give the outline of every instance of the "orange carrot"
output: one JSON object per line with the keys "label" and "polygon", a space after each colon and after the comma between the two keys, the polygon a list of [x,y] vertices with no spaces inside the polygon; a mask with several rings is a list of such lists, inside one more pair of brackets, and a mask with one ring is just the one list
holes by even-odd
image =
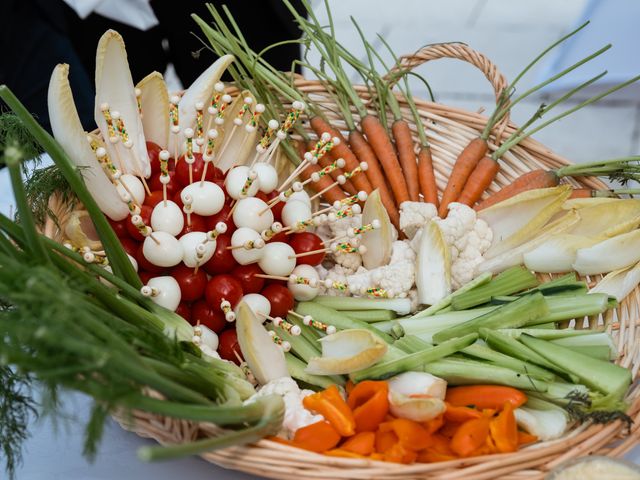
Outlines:
{"label": "orange carrot", "polygon": [[446,410],[444,414],[444,417],[447,422],[462,423],[466,421],[478,418],[483,414],[479,411],[474,408],[470,408],[465,406],[457,406],[446,403]]}
{"label": "orange carrot", "polygon": [[392,126],[392,131],[398,153],[398,156],[408,191],[410,201],[418,202],[420,190],[419,181],[417,160],[414,148],[414,143],[409,125],[406,121],[401,119],[394,122]]}
{"label": "orange carrot", "polygon": [[376,452],[380,453],[384,453],[398,443],[398,438],[394,431],[391,430],[383,432],[379,430],[374,434],[376,435],[375,442],[375,448]]}
{"label": "orange carrot", "polygon": [[444,424],[445,418],[443,414],[441,414],[436,417],[428,421],[422,422],[423,427],[427,430],[427,433],[431,435],[439,430]]}
{"label": "orange carrot", "polygon": [[429,146],[426,146],[421,148],[418,154],[418,178],[420,189],[425,201],[426,202],[434,204],[437,208],[439,203],[438,198],[438,191],[434,171],[431,150]]}
{"label": "orange carrot", "polygon": [[477,211],[487,208],[495,204],[528,190],[557,186],[559,183],[559,177],[552,171],[546,171],[542,169],[538,169],[526,173],[490,196],[475,206]]}
{"label": "orange carrot", "polygon": [[399,161],[393,146],[388,135],[379,118],[373,115],[366,115],[361,121],[361,127],[367,139],[383,168],[385,174],[388,179],[397,205],[409,200],[407,185],[403,176]]}
{"label": "orange carrot", "polygon": [[505,453],[515,452],[518,447],[518,430],[515,416],[513,411],[514,407],[509,401],[506,401],[502,410],[497,416],[490,421],[490,435],[498,452]]}
{"label": "orange carrot", "polygon": [[[320,137],[324,132],[328,132],[333,137],[337,137],[340,141],[339,145],[335,145],[329,153],[332,160],[336,160],[342,157],[345,161],[345,169],[350,172],[357,167],[361,161],[367,161],[361,158],[353,151],[349,147],[341,132],[333,127],[326,121],[322,118],[318,116],[313,116],[310,121],[310,125],[316,134]],[[374,189],[368,179],[365,175],[357,175],[350,180],[358,191],[365,191],[369,193]]]}
{"label": "orange carrot", "polygon": [[506,402],[510,402],[513,407],[516,408],[522,405],[527,401],[527,397],[523,392],[511,387],[496,385],[471,385],[467,386],[460,386],[447,389],[445,400],[453,406],[463,407],[464,406],[474,406],[479,409],[493,409],[498,410],[502,408]]}
{"label": "orange carrot", "polygon": [[379,425],[385,418],[389,410],[388,391],[388,386],[387,382],[381,381],[362,381],[355,386],[348,396],[347,404],[352,409],[356,427],[355,432],[375,431]]}
{"label": "orange carrot", "polygon": [[341,449],[364,456],[369,455],[374,452],[376,435],[374,432],[360,432],[346,440],[340,447]]}
{"label": "orange carrot", "polygon": [[324,390],[304,397],[303,402],[303,406],[307,409],[321,414],[341,436],[349,436],[355,434],[355,420],[352,412],[335,385],[332,385]]}
{"label": "orange carrot", "polygon": [[592,189],[584,188],[574,188],[571,194],[570,198],[590,198],[594,196],[594,192]]}
{"label": "orange carrot", "polygon": [[[318,158],[318,165],[323,168],[328,166],[335,161],[331,155],[330,156],[331,150],[329,154],[325,154]],[[350,179],[348,179],[339,187],[343,190],[347,192],[351,195],[357,194],[357,189],[352,183]],[[344,169],[336,168],[329,173],[334,182],[338,181],[338,177],[344,176]],[[358,176],[357,174],[354,178]]]}
{"label": "orange carrot", "polygon": [[467,421],[461,425],[451,439],[451,449],[458,455],[464,457],[471,456],[477,450],[485,444],[490,431],[490,418],[483,416],[477,419]]}
{"label": "orange carrot", "polygon": [[393,431],[398,438],[398,441],[406,448],[412,450],[421,450],[431,445],[432,443],[431,437],[425,428],[415,421],[403,418],[396,418],[394,420],[380,424],[379,431],[382,432]]}
{"label": "orange carrot", "polygon": [[457,201],[469,177],[480,161],[484,157],[488,150],[488,143],[482,138],[479,137],[472,140],[464,149],[458,157],[454,165],[447,184],[442,196],[439,208],[439,215],[442,219],[447,216],[449,203]]}
{"label": "orange carrot", "polygon": [[491,158],[485,155],[480,161],[468,179],[463,190],[457,200],[458,202],[472,207],[481,197],[485,191],[494,180],[500,168],[498,161]]}
{"label": "orange carrot", "polygon": [[391,462],[407,464],[414,463],[417,458],[417,454],[415,450],[410,449],[402,443],[398,442],[385,452],[384,457],[384,461]]}
{"label": "orange carrot", "polygon": [[338,444],[341,439],[340,434],[333,428],[329,422],[325,421],[319,421],[296,430],[292,443],[294,446],[319,453],[332,449]]}
{"label": "orange carrot", "polygon": [[390,191],[386,184],[385,175],[382,170],[375,153],[363,135],[359,131],[353,130],[349,136],[349,142],[351,147],[360,160],[368,163],[368,169],[366,173],[370,181],[372,188],[379,190],[382,202],[389,215],[392,222],[399,229],[399,213]]}
{"label": "orange carrot", "polygon": [[[336,186],[325,192],[322,196],[327,203],[332,204],[337,200],[341,200],[345,198],[345,194],[339,186]],[[316,192],[319,192],[330,186],[333,182],[331,178],[327,176],[322,176],[318,182],[310,182],[307,186]],[[322,169],[317,165],[309,165],[306,169],[299,173],[302,180],[308,180],[314,172],[318,172]]]}

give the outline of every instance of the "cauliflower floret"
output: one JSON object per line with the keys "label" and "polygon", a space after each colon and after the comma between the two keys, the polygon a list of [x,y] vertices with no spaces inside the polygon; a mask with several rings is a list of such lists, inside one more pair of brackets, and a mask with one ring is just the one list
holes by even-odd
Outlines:
{"label": "cauliflower floret", "polygon": [[372,278],[378,286],[385,289],[390,296],[399,297],[406,296],[414,285],[415,279],[415,261],[405,261],[394,263],[387,266],[379,267],[372,272]]}
{"label": "cauliflower floret", "polygon": [[337,265],[341,266],[347,274],[351,274],[355,272],[362,264],[362,256],[358,253],[346,253],[338,251],[333,253],[333,257]]}
{"label": "cauliflower floret", "polygon": [[256,398],[274,394],[282,396],[285,406],[285,413],[282,428],[278,434],[281,438],[290,439],[297,429],[325,419],[322,415],[314,415],[305,409],[302,402],[305,397],[314,393],[312,390],[301,390],[293,379],[289,377],[284,377],[271,381],[262,387],[258,392],[244,402],[253,402]]}
{"label": "cauliflower floret", "polygon": [[360,214],[358,215],[354,215],[350,217],[341,218],[333,222],[328,222],[331,232],[332,238],[341,237],[346,237],[349,229],[352,228],[356,228],[362,226],[362,215]]}
{"label": "cauliflower floret", "polygon": [[371,277],[372,273],[376,270],[369,271],[363,267],[359,267],[355,273],[346,277],[346,282],[352,295],[361,295],[363,290],[377,286],[373,282]]}
{"label": "cauliflower floret", "polygon": [[[344,268],[340,265],[335,265],[330,269],[329,269],[324,277],[320,277],[325,280],[329,280],[335,282],[346,283],[347,279],[347,273]],[[349,292],[344,292],[337,289],[331,288],[326,288],[323,283],[320,283],[319,288],[319,293],[324,295],[339,296],[344,296]]]}
{"label": "cauliflower floret", "polygon": [[434,204],[423,202],[413,202],[407,201],[400,204],[400,229],[404,232],[408,239],[412,239],[420,228],[433,218],[437,217],[437,210]]}
{"label": "cauliflower floret", "polygon": [[404,240],[406,241],[394,241],[392,245],[392,251],[389,263],[389,265],[406,261],[415,261],[416,257],[416,252],[412,249],[411,242]]}

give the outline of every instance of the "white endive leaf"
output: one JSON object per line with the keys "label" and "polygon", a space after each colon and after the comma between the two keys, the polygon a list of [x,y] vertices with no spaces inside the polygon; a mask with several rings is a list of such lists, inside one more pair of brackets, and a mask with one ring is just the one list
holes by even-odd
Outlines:
{"label": "white endive leaf", "polygon": [[593,288],[590,291],[590,293],[605,293],[615,298],[619,303],[632,291],[640,284],[640,262],[630,267],[610,272]]}
{"label": "white endive leaf", "polygon": [[135,90],[129,67],[124,41],[120,34],[113,30],[108,30],[101,37],[98,44],[96,56],[96,71],[95,76],[96,96],[94,116],[103,138],[109,139],[109,130],[101,108],[104,103],[108,103],[111,113],[118,111],[128,133],[129,138],[133,145],[130,149],[124,148],[122,140],[116,144],[106,141],[106,150],[117,166],[119,158],[122,162],[123,173],[128,173],[143,177],[148,177],[151,171],[146,146],[142,123],[139,115]]}
{"label": "white endive leaf", "polygon": [[[207,109],[215,93],[214,86],[220,79],[228,67],[234,60],[233,55],[225,55],[219,58],[200,75],[188,88],[181,97],[178,105],[179,115],[179,125],[182,132],[186,128],[191,128],[195,130],[196,122],[196,104],[201,103],[204,105],[204,124],[205,130],[209,122],[209,115]],[[175,143],[178,142],[177,146],[180,153],[185,152],[184,139],[181,133],[180,135],[170,135],[169,144],[169,151],[173,152],[176,147]]]}
{"label": "white endive leaf", "polygon": [[60,144],[74,164],[79,167],[83,167],[82,176],[89,191],[103,213],[113,220],[117,221],[126,218],[129,214],[127,206],[121,199],[116,189],[106,175],[92,150],[79,118],[68,79],[69,66],[65,64],[59,64],[53,70],[48,89],[48,106],[50,121],[54,137]]}
{"label": "white endive leaf", "polygon": [[170,104],[168,91],[162,75],[158,72],[153,72],[144,78],[135,86],[141,90],[140,102],[142,113],[142,122],[145,139],[155,143],[163,149],[167,149],[168,145],[170,128],[169,111]]}
{"label": "white endive leaf", "polygon": [[574,211],[569,211],[543,228],[533,239],[495,257],[486,260],[476,267],[476,275],[484,272],[499,273],[511,267],[524,264],[524,254],[533,250],[551,238],[568,230],[579,221],[579,215]]}
{"label": "white endive leaf", "polygon": [[362,224],[365,225],[369,224],[376,220],[380,221],[380,228],[368,232],[361,237],[361,245],[366,246],[366,251],[362,256],[363,265],[368,270],[387,265],[390,261],[393,243],[397,237],[397,233],[394,226],[391,223],[387,212],[382,203],[378,189],[375,189],[368,197],[365,203],[362,213]]}
{"label": "white endive leaf", "polygon": [[618,200],[617,198],[609,197],[589,197],[587,198],[570,198],[565,201],[562,207],[564,210],[579,209],[607,203],[614,202]]}
{"label": "white endive leaf", "polygon": [[258,382],[262,385],[282,377],[289,377],[288,369],[282,348],[275,344],[271,337],[263,326],[262,322],[245,302],[241,301],[237,308],[236,329],[238,341],[242,354],[248,366]]}
{"label": "white endive leaf", "polygon": [[561,234],[551,237],[536,248],[528,252],[523,255],[524,265],[529,269],[536,272],[547,273],[559,273],[571,271],[576,255],[576,251],[581,248],[590,247],[598,241],[585,236],[570,234]]}
{"label": "white endive leaf", "polygon": [[539,189],[527,191],[478,212],[478,218],[485,220],[493,232],[493,240],[492,245],[484,256],[489,259],[520,245],[532,238],[561,208],[563,203],[571,195],[571,186],[565,185],[559,187]]}
{"label": "white endive leaf", "polygon": [[323,375],[349,374],[366,368],[374,364],[383,357],[387,350],[387,344],[372,332],[364,329],[347,329],[323,337],[320,341],[322,345],[322,357],[313,357],[308,361],[308,365],[305,371],[310,374]]}
{"label": "white endive leaf", "polygon": [[579,209],[580,221],[571,229],[570,233],[577,235],[595,238],[603,240],[636,228],[640,223],[640,200],[632,199],[617,199],[613,202],[600,203],[584,207]]}
{"label": "white endive leaf", "polygon": [[256,100],[252,93],[248,91],[243,91],[240,95],[236,97],[232,103],[226,110],[223,127],[222,139],[217,141],[220,148],[216,154],[216,166],[224,172],[237,165],[245,165],[253,160],[259,132],[255,128],[253,132],[247,132],[245,128],[248,119],[251,117],[253,109],[245,114],[241,125],[237,126],[234,122],[238,115],[244,104],[244,99],[248,97],[252,99],[251,107],[255,107]]}
{"label": "white endive leaf", "polygon": [[422,233],[420,238],[417,256],[416,283],[418,295],[419,304],[432,305],[451,293],[451,266],[450,251],[436,222],[431,221],[422,227]]}
{"label": "white endive leaf", "polygon": [[514,410],[514,414],[518,425],[522,429],[544,441],[551,440],[558,438],[564,434],[568,427],[568,417],[561,409],[539,410],[526,407],[520,407]]}
{"label": "white endive leaf", "polygon": [[640,230],[636,230],[607,239],[588,248],[579,249],[576,254],[576,259],[573,265],[574,270],[582,275],[587,275],[605,273],[624,268],[637,263],[640,259]]}

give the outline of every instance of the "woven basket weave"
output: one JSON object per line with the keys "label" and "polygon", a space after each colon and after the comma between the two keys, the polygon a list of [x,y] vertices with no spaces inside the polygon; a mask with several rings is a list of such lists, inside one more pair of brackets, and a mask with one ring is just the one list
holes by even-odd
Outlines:
{"label": "woven basket weave", "polygon": [[[449,479],[543,479],[548,471],[567,460],[596,453],[616,457],[623,455],[636,445],[640,436],[640,391],[636,381],[628,396],[630,407],[628,413],[635,422],[629,431],[620,421],[604,425],[582,425],[558,440],[534,444],[515,453],[491,455],[438,463],[405,465],[367,460],[330,457],[294,448],[268,440],[262,440],[254,444],[229,448],[202,454],[203,459],[221,466],[265,477],[281,479]],[[488,120],[484,115],[416,99],[416,103],[425,126],[432,150],[438,187],[442,191],[457,156],[470,140],[478,136]],[[603,316],[577,319],[575,328],[605,328],[612,333],[619,351],[618,364],[631,369],[635,381],[640,363],[640,345],[636,332],[640,309],[640,289],[636,289],[614,310]],[[115,418],[126,429],[164,444],[180,443],[218,435],[222,430],[214,425],[202,424],[162,417],[141,412]],[[525,172],[538,168],[553,169],[570,163],[535,140],[527,139],[505,155],[500,162],[501,170],[489,191],[495,191]],[[411,55],[401,57],[400,68],[413,68],[430,60],[448,58],[463,60],[481,70],[493,87],[497,97],[507,84],[505,78],[486,57],[463,44],[442,44],[426,47]],[[320,82],[298,78],[295,85],[325,109],[327,118],[337,127],[344,130],[346,126],[336,113],[337,109],[331,96]],[[567,179],[575,186],[606,189],[606,184],[595,178]],[[494,128],[494,138],[503,138],[517,128],[505,119]],[[398,96],[405,119],[412,125],[415,143],[418,144],[413,117],[403,97]],[[61,230],[50,220],[44,231],[61,241]],[[369,91],[364,87],[355,87],[365,103],[370,100]],[[64,213],[64,206],[52,197],[51,210]],[[585,278],[591,284],[597,283],[602,277],[595,276]],[[495,151],[496,145],[490,141],[490,149]]]}

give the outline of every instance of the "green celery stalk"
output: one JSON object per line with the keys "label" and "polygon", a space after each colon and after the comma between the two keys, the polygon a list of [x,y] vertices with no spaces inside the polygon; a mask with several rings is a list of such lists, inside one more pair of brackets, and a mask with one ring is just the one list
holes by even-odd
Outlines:
{"label": "green celery stalk", "polygon": [[570,348],[579,351],[584,350],[584,353],[589,354],[589,349],[593,349],[592,354],[604,360],[614,360],[618,357],[618,352],[615,344],[610,334],[605,332],[595,332],[588,330],[586,332],[594,332],[590,334],[554,339],[550,339],[552,343]]}
{"label": "green celery stalk", "polygon": [[544,297],[541,293],[537,292],[501,306],[481,316],[439,332],[433,336],[434,342],[439,343],[446,340],[471,333],[476,332],[481,328],[497,329],[499,328],[518,327],[526,324],[548,314],[548,308]]}
{"label": "green celery stalk", "polygon": [[530,329],[539,330],[556,330],[557,326],[555,322],[550,322],[546,323],[543,323],[530,326]]}
{"label": "green celery stalk", "polygon": [[534,378],[546,381],[552,381],[556,378],[555,374],[538,366],[531,363],[491,349],[480,344],[476,343],[469,346],[462,350],[460,353],[486,361],[496,366],[510,369],[514,371],[528,374]]}
{"label": "green celery stalk", "polygon": [[[607,361],[611,360],[610,350],[608,346],[602,345],[569,345],[565,347],[580,354],[588,355],[592,357],[603,361]],[[550,343],[556,343],[555,341]]]}
{"label": "green celery stalk", "polygon": [[310,342],[308,339],[301,335],[297,336],[292,335],[282,328],[277,328],[271,323],[267,323],[266,328],[275,332],[285,341],[289,342],[291,346],[291,352],[304,361],[307,362],[313,357],[317,357],[321,355],[320,346],[318,342]]}
{"label": "green celery stalk", "polygon": [[579,378],[586,386],[618,399],[622,399],[632,381],[631,372],[627,369],[606,361],[599,360],[573,351],[565,347],[541,340],[529,335],[524,334],[520,336],[519,341],[558,367]]}
{"label": "green celery stalk", "polygon": [[475,361],[450,358],[445,358],[429,363],[424,366],[424,371],[428,372],[445,380],[452,385],[494,384],[509,386],[520,389],[532,389],[543,392],[547,390],[547,383],[536,379],[526,374],[514,371],[510,369]]}
{"label": "green celery stalk", "polygon": [[324,389],[329,387],[334,384],[343,385],[345,384],[345,380],[340,376],[326,376],[314,375],[306,373],[305,371],[307,364],[290,353],[285,353],[285,358],[288,370],[292,378],[302,381],[310,385],[313,385]]}
{"label": "green celery stalk", "polygon": [[589,294],[555,295],[546,297],[549,313],[532,321],[529,325],[540,323],[552,322],[600,314],[610,308],[610,300],[606,293],[592,293]]}
{"label": "green celery stalk", "polygon": [[385,321],[389,321],[395,319],[397,316],[396,312],[392,310],[349,310],[346,315],[354,319],[370,323]]}
{"label": "green celery stalk", "polygon": [[440,312],[433,316],[418,318],[412,317],[399,319],[387,322],[376,323],[374,326],[382,331],[389,332],[394,325],[399,324],[406,334],[412,334],[421,336],[425,340],[431,343],[430,338],[424,338],[423,335],[432,335],[451,326],[465,322],[478,317],[496,309],[496,306],[489,306],[469,310],[461,311]]}
{"label": "green celery stalk", "polygon": [[326,307],[337,310],[380,310],[382,309],[395,311],[398,315],[406,315],[410,313],[411,301],[407,298],[395,298],[391,299],[352,297],[332,296],[326,296],[320,295],[314,298],[313,302]]}
{"label": "green celery stalk", "polygon": [[574,271],[569,273],[565,274],[560,277],[554,278],[540,285],[527,290],[521,293],[521,295],[538,291],[552,287],[570,284],[578,282],[578,279]]}
{"label": "green celery stalk", "polygon": [[366,369],[351,374],[350,377],[355,383],[367,379],[385,379],[406,371],[411,371],[420,370],[425,365],[457,352],[473,343],[477,338],[477,334],[474,333],[450,340],[444,342],[437,346],[428,349],[404,356],[398,359],[386,362],[380,363]]}
{"label": "green celery stalk", "polygon": [[509,295],[525,289],[537,286],[539,283],[535,275],[523,267],[517,266],[506,270],[498,275],[490,282],[472,289],[466,293],[453,297],[451,303],[454,310],[465,310],[478,305],[486,303],[494,296]]}
{"label": "green celery stalk", "polygon": [[433,347],[433,345],[423,340],[416,336],[412,335],[406,335],[401,338],[395,341],[394,345],[409,354],[424,350]]}
{"label": "green celery stalk", "polygon": [[500,333],[517,339],[523,334],[527,334],[545,340],[552,340],[569,337],[591,335],[595,332],[591,330],[580,330],[572,328],[558,329],[553,330],[547,329],[541,329],[537,328],[540,325],[536,325],[536,328],[509,329],[501,329],[497,331]]}

